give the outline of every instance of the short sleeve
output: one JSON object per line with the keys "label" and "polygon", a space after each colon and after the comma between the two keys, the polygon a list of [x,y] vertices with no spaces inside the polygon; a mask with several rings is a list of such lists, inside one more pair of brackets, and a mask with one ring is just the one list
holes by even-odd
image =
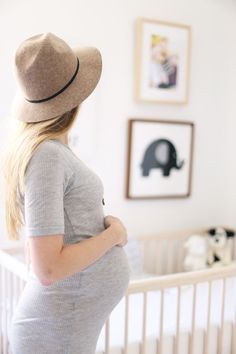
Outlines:
{"label": "short sleeve", "polygon": [[60,151],[56,145],[49,142],[43,142],[35,150],[27,166],[25,176],[24,212],[25,220],[25,236],[35,236],[59,234],[64,234],[64,190],[65,170],[62,161],[62,156],[60,155]]}

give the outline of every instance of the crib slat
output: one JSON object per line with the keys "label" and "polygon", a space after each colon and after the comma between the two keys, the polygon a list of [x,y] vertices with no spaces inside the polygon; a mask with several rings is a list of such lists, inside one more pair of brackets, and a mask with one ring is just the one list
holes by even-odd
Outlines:
{"label": "crib slat", "polygon": [[178,240],[178,245],[177,262],[177,272],[182,272],[183,270],[183,261],[184,253],[184,249],[183,245],[186,239],[183,240],[179,241]]}
{"label": "crib slat", "polygon": [[17,287],[17,297],[18,299],[21,293],[21,283],[19,278],[17,278],[17,285],[16,283]]}
{"label": "crib slat", "polygon": [[[0,293],[0,348],[4,347],[3,346],[2,330],[1,326],[3,315],[3,310],[2,306],[3,300],[3,296],[2,292],[3,292],[1,289]],[[0,264],[0,282],[1,288],[2,290],[3,288],[3,268]]]}
{"label": "crib slat", "polygon": [[147,314],[147,292],[143,292],[143,324],[142,341],[142,347],[141,352],[142,354],[146,354],[146,330]]}
{"label": "crib slat", "polygon": [[177,354],[179,353],[179,342],[180,324],[180,314],[181,296],[181,286],[177,287],[177,317],[176,322],[176,338],[175,342],[174,353]]}
{"label": "crib slat", "polygon": [[148,271],[149,267],[148,269],[149,265],[149,258],[148,249],[149,243],[144,241],[143,244],[143,266],[145,271]]}
{"label": "crib slat", "polygon": [[226,281],[226,277],[224,277],[223,280],[222,298],[221,316],[221,325],[219,330],[219,334],[218,339],[219,337],[218,348],[218,354],[222,354],[223,352],[223,343],[224,325],[224,321],[225,303],[225,293]]}
{"label": "crib slat", "polygon": [[173,254],[172,267],[171,273],[174,274],[172,273],[177,273],[178,271],[179,264],[178,263],[178,257],[179,251],[178,244],[178,240],[173,240],[173,248],[172,246],[173,251],[172,256]]}
{"label": "crib slat", "polygon": [[7,322],[6,305],[7,292],[6,289],[7,275],[7,271],[4,267],[3,269],[3,273],[2,274],[3,276],[2,281],[3,279],[2,287],[3,285],[2,298],[3,318],[3,349],[3,354],[7,354],[7,350],[8,342],[6,334],[7,332]]}
{"label": "crib slat", "polygon": [[18,287],[17,289],[18,279],[17,277],[14,273],[13,276],[13,312],[15,308],[18,300],[18,292],[17,294]]}
{"label": "crib slat", "polygon": [[166,274],[169,274],[173,272],[173,258],[174,260],[173,253],[173,246],[174,242],[173,240],[168,242],[167,243],[167,258],[166,263],[167,265]]}
{"label": "crib slat", "polygon": [[196,298],[197,284],[194,284],[193,287],[193,296],[192,313],[192,325],[190,339],[190,354],[193,354],[194,352],[194,347],[195,333],[195,329],[196,311]]}
{"label": "crib slat", "polygon": [[8,276],[7,291],[8,292],[7,297],[7,312],[8,310],[7,317],[7,322],[9,326],[13,313],[13,303],[14,295],[13,278],[13,274],[12,272],[8,272]]}
{"label": "crib slat", "polygon": [[236,309],[235,307],[234,320],[232,326],[232,344],[231,342],[232,353],[235,353],[236,351]]}
{"label": "crib slat", "polygon": [[161,289],[160,306],[161,311],[160,312],[160,325],[159,338],[158,345],[157,350],[158,348],[157,354],[164,354],[162,353],[163,339],[163,329],[164,311],[164,289]]}
{"label": "crib slat", "polygon": [[179,240],[177,244],[178,245],[177,248],[177,267],[176,272],[180,272],[182,269],[181,270],[182,266],[183,260],[183,255],[181,254],[182,250],[183,246],[182,248],[182,244]]}
{"label": "crib slat", "polygon": [[9,310],[10,320],[11,318],[13,313],[14,303],[14,277],[13,273],[10,273],[10,279],[9,296]]}
{"label": "crib slat", "polygon": [[[14,290],[15,290],[13,285],[14,283],[14,275],[11,271],[7,270],[6,271],[6,282],[5,286],[6,292],[6,310],[5,314],[6,322],[7,327],[6,330],[8,329],[12,318],[14,306]],[[9,342],[9,338],[7,337],[8,331],[6,332],[7,344],[6,354],[10,354]]]}
{"label": "crib slat", "polygon": [[235,323],[232,323],[231,334],[231,353],[235,353],[236,348],[235,337]]}
{"label": "crib slat", "polygon": [[162,274],[163,272],[162,267],[162,263],[163,257],[162,259],[163,253],[163,242],[162,240],[158,240],[156,243],[156,250],[155,255],[156,253],[155,269],[155,273],[158,274]]}
{"label": "crib slat", "polygon": [[208,297],[207,314],[207,329],[205,334],[204,349],[204,354],[209,354],[209,336],[210,328],[211,310],[211,299],[212,285],[212,281],[209,281],[208,284]]}
{"label": "crib slat", "polygon": [[125,328],[124,339],[124,354],[128,354],[128,331],[129,315],[129,295],[126,295],[125,298],[125,326],[124,330]]}
{"label": "crib slat", "polygon": [[[11,319],[10,316],[10,304],[12,295],[11,282],[11,272],[7,271],[6,283],[5,287],[6,285],[6,330],[8,327],[8,325]],[[8,352],[8,337],[7,339],[7,354]],[[7,335],[6,336],[7,338]]]}

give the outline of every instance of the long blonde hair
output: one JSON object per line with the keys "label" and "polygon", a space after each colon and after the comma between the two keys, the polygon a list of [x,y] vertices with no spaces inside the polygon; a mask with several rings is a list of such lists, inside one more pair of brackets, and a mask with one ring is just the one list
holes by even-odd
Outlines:
{"label": "long blonde hair", "polygon": [[11,141],[8,145],[4,152],[3,159],[4,190],[5,196],[4,200],[5,204],[5,216],[7,231],[7,238],[11,240],[20,240],[20,231],[24,223],[20,200],[24,194],[24,175],[29,161],[38,145],[45,140],[57,137],[57,136],[67,132],[72,126],[80,106],[76,106],[71,110],[59,116],[49,119],[45,121],[29,123],[29,122],[18,121],[14,122],[17,127],[14,136],[11,137]]}

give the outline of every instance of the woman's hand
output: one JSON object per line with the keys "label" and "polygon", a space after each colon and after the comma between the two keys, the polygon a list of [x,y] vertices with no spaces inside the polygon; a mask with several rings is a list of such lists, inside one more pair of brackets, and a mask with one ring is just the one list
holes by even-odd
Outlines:
{"label": "woman's hand", "polygon": [[111,215],[109,215],[104,218],[104,222],[105,228],[106,228],[110,227],[112,230],[117,239],[117,245],[122,246],[126,245],[128,241],[127,238],[127,231],[125,227],[119,218],[115,217]]}

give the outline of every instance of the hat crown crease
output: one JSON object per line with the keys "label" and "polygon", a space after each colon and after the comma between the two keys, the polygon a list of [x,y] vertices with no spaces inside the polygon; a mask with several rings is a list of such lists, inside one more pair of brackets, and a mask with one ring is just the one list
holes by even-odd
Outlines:
{"label": "hat crown crease", "polygon": [[52,95],[59,90],[70,80],[73,75],[77,65],[77,59],[71,48],[61,39],[53,35],[50,34],[46,35],[40,35],[32,37],[32,39],[25,42],[19,48],[17,53],[15,62],[16,68],[16,72],[20,86],[27,99],[42,99]]}

